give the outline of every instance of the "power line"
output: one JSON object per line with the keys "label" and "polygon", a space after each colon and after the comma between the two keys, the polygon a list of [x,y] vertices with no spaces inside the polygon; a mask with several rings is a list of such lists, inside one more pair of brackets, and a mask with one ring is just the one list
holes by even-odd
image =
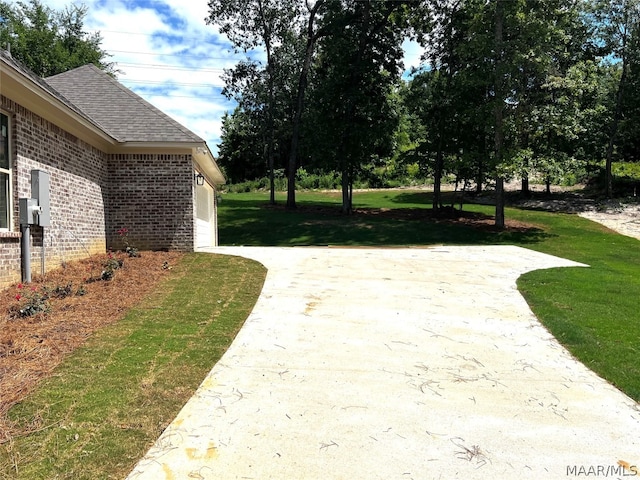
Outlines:
{"label": "power line", "polygon": [[242,60],[246,58],[246,56],[240,57],[219,57],[207,56],[191,55],[180,53],[155,53],[134,51],[116,50],[110,50],[110,52],[130,54],[140,55],[155,56],[179,57],[182,58],[206,59],[207,60]]}
{"label": "power line", "polygon": [[[136,68],[143,68],[156,69],[171,70],[194,71],[194,67],[185,67],[172,65],[154,64],[129,63],[127,62],[115,62],[120,66],[128,66]],[[224,69],[216,68],[198,68],[196,72],[220,73],[224,72]]]}
{"label": "power line", "polygon": [[161,81],[147,80],[125,79],[120,78],[119,81],[122,83],[126,82],[138,84],[155,85],[178,86],[185,86],[203,88],[223,88],[224,85],[209,84],[203,83],[188,83],[168,81],[169,82]]}
{"label": "power line", "polygon": [[219,94],[206,95],[206,94],[195,96],[197,95],[167,95],[163,93],[153,94],[155,93],[145,93],[146,97],[149,98],[159,97],[166,98],[178,98],[206,100],[207,99],[227,99],[223,95]]}
{"label": "power line", "polygon": [[[201,40],[208,35],[194,35],[190,36],[186,35],[180,35],[167,31],[159,30],[153,33],[144,33],[129,31],[123,31],[111,30],[97,29],[92,32],[88,33],[97,34],[108,33],[113,34],[132,35],[148,37],[156,37],[162,35],[179,37],[185,39],[197,40]],[[215,36],[215,33],[211,32],[210,36]]]}

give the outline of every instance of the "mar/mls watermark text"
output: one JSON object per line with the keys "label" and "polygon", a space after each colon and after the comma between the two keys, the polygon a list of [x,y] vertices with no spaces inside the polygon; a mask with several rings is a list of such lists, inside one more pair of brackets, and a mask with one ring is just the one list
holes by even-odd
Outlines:
{"label": "mar/mls watermark text", "polygon": [[566,469],[566,476],[583,477],[600,477],[604,478],[609,477],[632,477],[640,475],[640,469],[634,465],[630,465],[625,462],[621,462],[616,465],[568,465]]}

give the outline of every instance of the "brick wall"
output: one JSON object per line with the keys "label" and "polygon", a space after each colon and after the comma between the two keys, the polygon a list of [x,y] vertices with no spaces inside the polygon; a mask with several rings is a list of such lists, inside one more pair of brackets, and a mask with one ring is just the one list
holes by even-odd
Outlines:
{"label": "brick wall", "polygon": [[41,270],[41,253],[44,246],[47,270],[60,266],[63,262],[88,256],[95,253],[105,252],[106,248],[123,249],[123,244],[116,231],[123,227],[128,228],[130,244],[142,250],[172,250],[192,251],[194,247],[195,221],[194,214],[193,160],[191,155],[135,154],[106,154],[6,98],[0,95],[0,108],[10,116],[13,174],[13,229],[9,232],[0,232],[0,287],[20,280],[20,244],[18,198],[30,197],[31,170],[38,169],[50,173],[51,226],[47,228],[32,227],[32,273],[36,276]]}
{"label": "brick wall", "polygon": [[40,272],[40,255],[44,243],[47,270],[56,267],[65,261],[85,257],[91,254],[105,251],[105,186],[107,182],[106,154],[85,143],[72,135],[4,97],[0,97],[0,108],[10,115],[13,171],[13,232],[0,236],[0,285],[16,281],[20,276],[19,241],[16,237],[19,228],[18,198],[30,197],[31,170],[36,169],[50,173],[51,226],[43,230],[38,227],[33,227],[32,270],[35,275]]}
{"label": "brick wall", "polygon": [[6,285],[20,281],[20,234],[15,232],[0,232],[0,288]]}
{"label": "brick wall", "polygon": [[116,232],[121,228],[127,228],[129,232],[129,240],[132,245],[142,250],[157,250],[170,249],[186,251],[192,251],[194,247],[193,174],[193,161],[190,155],[136,154],[111,155],[108,165],[109,184],[107,205],[107,244],[109,248],[120,249],[124,246]]}

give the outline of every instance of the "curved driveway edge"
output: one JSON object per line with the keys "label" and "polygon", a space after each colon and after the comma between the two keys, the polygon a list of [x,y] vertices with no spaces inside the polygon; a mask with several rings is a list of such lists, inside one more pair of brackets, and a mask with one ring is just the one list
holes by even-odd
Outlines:
{"label": "curved driveway edge", "polygon": [[246,257],[262,262],[268,269],[265,285],[257,304],[232,345],[181,412],[130,474],[129,480],[186,479],[557,479],[592,476],[616,478],[631,474],[618,464],[640,465],[640,410],[637,404],[573,359],[535,318],[514,284],[521,274],[534,269],[581,266],[573,262],[517,247],[477,246],[414,249],[222,247],[210,251]]}

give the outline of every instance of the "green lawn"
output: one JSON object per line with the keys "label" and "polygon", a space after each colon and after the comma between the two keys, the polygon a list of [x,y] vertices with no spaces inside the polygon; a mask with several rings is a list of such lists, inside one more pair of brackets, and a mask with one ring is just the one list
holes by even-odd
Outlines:
{"label": "green lawn", "polygon": [[[525,243],[536,242],[547,234],[542,230],[516,234],[510,233],[490,233],[453,225],[435,225],[410,219],[392,218],[382,215],[357,214],[352,216],[340,215],[340,193],[305,192],[297,194],[299,211],[287,211],[283,208],[284,194],[277,195],[278,207],[268,207],[268,194],[262,193],[224,194],[219,209],[219,231],[221,244],[230,245],[381,245],[422,245],[446,243],[451,244],[464,244]],[[414,211],[431,205],[430,194],[423,192],[376,191],[355,194],[354,209],[403,209],[407,211]],[[469,205],[465,209],[480,212],[491,213],[488,207]]]}
{"label": "green lawn", "polygon": [[[220,205],[220,239],[223,244],[268,245],[400,245],[451,244],[513,244],[588,264],[590,268],[566,268],[535,271],[524,275],[517,281],[520,290],[539,319],[579,360],[636,400],[640,400],[640,305],[640,241],[617,234],[598,224],[574,215],[510,208],[506,209],[506,217],[528,223],[537,227],[527,232],[499,232],[433,222],[422,219],[394,219],[373,213],[378,209],[422,209],[431,206],[431,193],[416,191],[373,191],[355,193],[353,206],[364,211],[352,216],[344,216],[339,213],[340,197],[338,193],[304,192],[297,195],[300,211],[284,211],[284,193],[277,198],[281,205],[276,208],[267,206],[267,193],[226,194]],[[480,205],[465,205],[464,210],[493,215],[493,207]]]}

